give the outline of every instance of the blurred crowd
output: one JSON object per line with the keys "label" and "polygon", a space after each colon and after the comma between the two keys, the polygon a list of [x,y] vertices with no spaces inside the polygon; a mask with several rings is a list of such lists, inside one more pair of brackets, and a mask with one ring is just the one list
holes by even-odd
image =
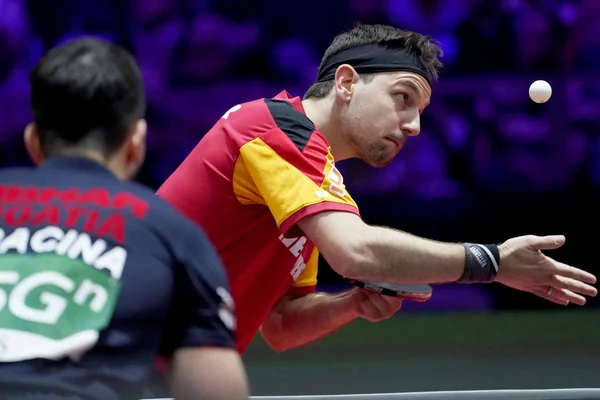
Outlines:
{"label": "blurred crowd", "polygon": [[[567,233],[576,242],[564,253],[567,261],[598,272],[592,257],[581,252],[594,242],[577,227],[579,223],[593,223],[595,216],[590,213],[600,185],[600,73],[600,0],[309,0],[286,2],[279,0],[0,0],[0,166],[29,165],[22,143],[22,129],[30,121],[27,73],[46,49],[81,34],[107,38],[133,51],[142,68],[148,95],[149,145],[147,160],[137,180],[157,188],[219,117],[236,103],[274,95],[284,89],[301,97],[315,78],[320,58],[334,36],[357,22],[390,24],[429,35],[439,41],[445,53],[442,79],[434,86],[431,106],[423,113],[421,135],[411,140],[389,168],[377,170],[351,160],[340,164],[347,186],[360,205],[364,217],[371,222],[401,227],[414,233],[445,240],[495,240],[537,229],[537,233]],[[545,79],[553,86],[552,100],[539,106],[527,97],[528,86],[536,79]],[[522,307],[522,298],[499,295],[497,299]],[[337,278],[326,268],[319,275],[332,281]]]}
{"label": "blurred crowd", "polygon": [[[411,141],[391,168],[376,171],[356,163],[345,163],[348,184],[357,195],[398,192],[411,197],[426,199],[458,199],[474,185],[525,191],[562,189],[579,182],[600,183],[600,170],[593,160],[600,149],[595,120],[598,103],[599,77],[586,74],[600,68],[600,2],[593,0],[494,0],[305,0],[300,2],[216,0],[0,0],[0,166],[28,163],[21,145],[20,131],[29,119],[27,72],[46,49],[78,35],[89,34],[107,38],[133,51],[143,69],[150,105],[148,116],[151,128],[149,158],[140,180],[156,188],[212,124],[235,103],[276,94],[282,89],[301,96],[314,79],[320,58],[333,36],[357,22],[390,24],[430,35],[441,43],[446,67],[440,83],[434,88],[434,101],[423,117],[422,137]],[[553,100],[539,107],[527,98],[527,87],[534,79],[547,79],[554,87]]]}

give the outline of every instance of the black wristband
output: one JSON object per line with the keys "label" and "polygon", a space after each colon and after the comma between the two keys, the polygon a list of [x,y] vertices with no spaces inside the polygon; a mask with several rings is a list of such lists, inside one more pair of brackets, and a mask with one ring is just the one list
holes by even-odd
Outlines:
{"label": "black wristband", "polygon": [[468,243],[464,243],[465,253],[465,266],[463,274],[457,283],[488,283],[493,282],[497,274],[500,261],[499,251],[497,245],[487,245]]}

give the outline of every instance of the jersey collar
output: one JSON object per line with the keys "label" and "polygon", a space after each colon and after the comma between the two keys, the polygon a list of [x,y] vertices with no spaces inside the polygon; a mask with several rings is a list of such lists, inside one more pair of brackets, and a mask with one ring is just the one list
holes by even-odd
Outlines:
{"label": "jersey collar", "polygon": [[112,172],[107,169],[107,168],[96,161],[86,157],[80,156],[56,156],[48,159],[39,167],[43,169],[56,170],[69,170],[87,172],[97,174],[112,176],[116,178]]}
{"label": "jersey collar", "polygon": [[303,107],[301,98],[297,96],[295,97],[291,96],[286,90],[284,90],[278,94],[274,97],[274,99],[279,100],[284,100],[289,102],[292,106],[295,109],[301,113],[305,115],[306,115],[306,113]]}

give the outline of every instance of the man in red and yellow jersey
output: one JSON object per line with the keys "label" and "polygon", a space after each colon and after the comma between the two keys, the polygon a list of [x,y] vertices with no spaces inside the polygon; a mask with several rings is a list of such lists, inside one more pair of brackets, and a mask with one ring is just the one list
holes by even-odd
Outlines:
{"label": "man in red and yellow jersey", "polygon": [[324,211],[343,211],[358,214],[357,206],[345,189],[341,175],[334,164],[327,141],[305,115],[300,98],[294,98],[283,92],[273,99],[262,99],[236,106],[227,112],[158,191],[159,195],[204,228],[216,247],[227,269],[238,311],[238,346],[241,351],[248,345],[276,302],[284,296],[299,297],[315,291],[318,253],[313,243],[297,229],[297,222],[307,216]]}
{"label": "man in red and yellow jersey", "polygon": [[539,250],[559,247],[565,241],[562,236],[512,238],[501,245],[479,245],[477,253],[469,253],[474,246],[431,241],[389,228],[370,226],[363,222],[334,162],[356,157],[375,167],[387,166],[411,136],[419,134],[421,113],[429,103],[432,83],[441,64],[437,57],[440,49],[427,38],[417,33],[379,25],[362,25],[338,36],[326,52],[318,72],[318,79],[301,100],[284,92],[271,99],[261,99],[235,106],[226,112],[158,191],[159,195],[184,214],[203,227],[219,253],[227,270],[238,314],[237,347],[242,353],[259,330],[269,345],[279,351],[303,345],[331,333],[357,318],[377,321],[390,317],[400,308],[401,300],[372,293],[357,288],[338,294],[315,293],[318,249],[336,272],[346,277],[368,281],[413,284],[448,282],[500,282],[561,304],[585,304],[583,295],[595,295],[595,276],[545,257]]}

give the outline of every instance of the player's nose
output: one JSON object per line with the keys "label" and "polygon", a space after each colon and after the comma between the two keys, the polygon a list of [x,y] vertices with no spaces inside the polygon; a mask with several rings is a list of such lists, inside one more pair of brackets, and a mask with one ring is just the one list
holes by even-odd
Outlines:
{"label": "player's nose", "polygon": [[403,120],[400,128],[406,135],[411,136],[417,136],[420,132],[420,115],[417,111]]}

